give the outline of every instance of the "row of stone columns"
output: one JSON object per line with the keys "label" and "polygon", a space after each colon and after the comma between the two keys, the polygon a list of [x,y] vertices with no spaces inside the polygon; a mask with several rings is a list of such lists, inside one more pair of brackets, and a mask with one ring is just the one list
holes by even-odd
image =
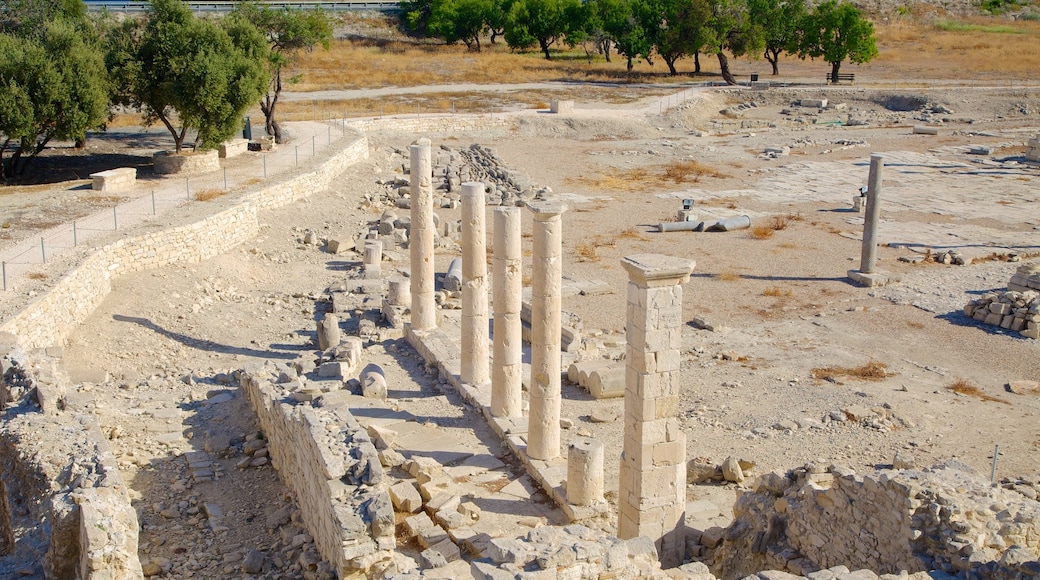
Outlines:
{"label": "row of stone columns", "polygon": [[[680,563],[684,552],[685,473],[685,438],[677,419],[679,400],[679,359],[681,332],[681,284],[687,281],[694,266],[692,261],[646,253],[625,258],[622,263],[629,275],[626,327],[627,341],[624,450],[621,461],[618,536],[625,539],[645,534],[656,541],[662,563],[669,567]],[[484,184],[468,183],[462,185],[462,325],[461,380],[477,386],[491,381],[491,412],[494,417],[522,417],[521,236],[519,208],[499,206],[494,212],[493,296],[494,300],[493,359],[489,378],[485,205]],[[530,406],[526,454],[532,459],[549,460],[560,456],[561,380],[561,340],[562,216],[567,206],[559,201],[540,201],[527,204],[534,217],[533,242]],[[413,332],[436,328],[430,141],[423,139],[411,147],[411,320]],[[581,439],[572,446],[568,474],[568,492],[582,503],[602,499],[602,443]]]}

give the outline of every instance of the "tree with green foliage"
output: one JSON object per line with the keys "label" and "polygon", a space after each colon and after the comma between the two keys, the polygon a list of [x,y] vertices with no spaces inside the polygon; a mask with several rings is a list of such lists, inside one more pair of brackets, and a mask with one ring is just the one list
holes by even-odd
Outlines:
{"label": "tree with green foliage", "polygon": [[497,7],[495,0],[434,0],[427,28],[430,35],[444,39],[449,44],[461,41],[471,50],[478,52],[481,50],[480,40],[482,35],[489,29],[489,24],[494,18]]}
{"label": "tree with green foliage", "polygon": [[659,10],[654,11],[661,16],[653,32],[655,50],[665,62],[671,75],[677,75],[676,62],[680,59],[694,55],[704,47],[710,35],[708,25],[712,16],[712,10],[707,0],[661,0]]}
{"label": "tree with green foliage", "polygon": [[878,55],[873,23],[862,16],[859,10],[851,4],[834,0],[826,0],[814,8],[802,22],[798,54],[802,58],[822,58],[831,65],[831,83],[837,83],[840,66],[846,59],[854,63],[860,64],[868,62]]}
{"label": "tree with green foliage", "polygon": [[181,152],[187,132],[193,128],[197,133],[196,144],[203,149],[213,148],[233,135],[241,127],[241,119],[248,107],[260,99],[270,78],[267,64],[270,60],[268,43],[257,28],[230,19],[225,27],[213,22],[196,18],[184,0],[151,0],[146,23],[142,26],[129,19],[110,33],[109,67],[118,78],[120,89],[118,95],[123,103],[143,109],[146,124],[161,121],[174,139],[176,152]]}
{"label": "tree with green foliage", "polygon": [[504,35],[507,43],[511,48],[525,48],[537,44],[547,60],[551,59],[550,47],[558,41],[584,28],[584,6],[580,0],[514,0],[507,15]]}
{"label": "tree with green foliage", "polygon": [[778,62],[780,54],[786,52],[795,54],[798,50],[798,43],[800,36],[800,28],[807,13],[806,0],[748,0],[748,15],[752,25],[762,30],[764,37],[764,57],[771,65],[773,75],[778,75]]}
{"label": "tree with green foliage", "polygon": [[719,62],[722,77],[729,84],[733,85],[737,82],[730,69],[727,50],[737,57],[747,54],[757,54],[764,46],[764,35],[759,27],[754,26],[748,14],[748,5],[742,0],[710,0],[711,16],[704,31],[704,44],[703,52],[716,55]]}
{"label": "tree with green foliage", "polygon": [[[111,92],[95,27],[86,17],[81,3],[63,2],[51,5],[49,12],[32,1],[4,7],[4,32],[0,32],[0,158],[0,178],[5,180],[25,173],[27,167],[46,147],[53,138],[81,141],[88,130],[100,127],[107,118]],[[17,145],[9,158],[2,157],[12,143]],[[17,12],[13,8],[26,8],[28,12]]]}
{"label": "tree with green foliage", "polygon": [[[332,39],[332,24],[327,14],[320,10],[276,9],[253,2],[246,2],[236,6],[235,10],[225,19],[225,27],[234,39],[241,34],[249,35],[247,28],[251,25],[258,29],[266,40],[269,49],[266,53],[268,58],[269,81],[260,102],[260,107],[265,117],[266,133],[275,137],[277,143],[283,143],[282,129],[274,116],[284,84],[295,84],[302,78],[298,75],[287,78],[283,78],[283,71],[293,66],[303,51],[309,51],[319,45],[328,50]],[[247,38],[234,41],[237,46],[251,46],[251,41]]]}
{"label": "tree with green foliage", "polygon": [[637,5],[643,0],[596,0],[594,10],[598,20],[605,34],[620,55],[626,58],[626,67],[629,72],[633,71],[634,61],[651,57],[653,48],[653,41],[642,20],[638,17],[639,9]]}

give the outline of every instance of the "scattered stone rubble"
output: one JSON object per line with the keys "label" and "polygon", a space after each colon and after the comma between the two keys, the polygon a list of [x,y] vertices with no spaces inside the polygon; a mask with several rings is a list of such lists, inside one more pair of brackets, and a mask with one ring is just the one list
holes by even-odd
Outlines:
{"label": "scattered stone rubble", "polygon": [[853,565],[884,573],[934,571],[980,578],[1025,578],[1040,575],[1040,534],[1040,504],[1022,494],[994,486],[954,460],[934,468],[921,470],[882,470],[862,475],[834,465],[810,464],[786,473],[768,473],[757,480],[753,491],[742,494],[734,507],[735,519],[728,528],[704,530],[699,541],[714,572],[723,578],[738,578],[767,567],[807,575],[834,566]]}
{"label": "scattered stone rubble", "polygon": [[[533,186],[527,176],[518,170],[508,167],[497,155],[493,149],[479,144],[473,144],[466,148],[455,150],[443,144],[433,156],[434,208],[455,208],[460,204],[461,184],[468,182],[481,182],[486,185],[486,205],[520,205],[543,196],[552,190]],[[392,178],[380,182],[385,191],[378,200],[382,204],[409,210],[411,201],[409,171],[410,165],[408,149],[392,148],[393,153],[401,158],[400,165],[401,171]]]}
{"label": "scattered stone rubble", "polygon": [[976,299],[971,300],[963,309],[965,315],[985,324],[995,326],[1018,333],[1022,336],[1034,339],[1040,338],[1040,264],[1034,263],[1020,266],[1008,284],[1008,290],[1003,292],[988,292]]}

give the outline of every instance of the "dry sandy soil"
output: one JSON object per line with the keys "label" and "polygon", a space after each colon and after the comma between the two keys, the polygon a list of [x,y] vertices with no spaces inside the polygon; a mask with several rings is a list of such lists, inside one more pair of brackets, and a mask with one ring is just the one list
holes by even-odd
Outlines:
{"label": "dry sandy soil", "polygon": [[[1009,380],[1040,380],[1040,343],[976,324],[958,312],[970,298],[1005,285],[1019,263],[1006,261],[1007,255],[1036,256],[1040,251],[1040,168],[1021,162],[1024,141],[1040,131],[1040,90],[945,89],[907,95],[866,88],[747,91],[726,90],[620,108],[579,101],[575,114],[565,118],[530,112],[518,114],[514,131],[428,135],[436,145],[460,148],[476,142],[494,148],[503,161],[566,198],[571,209],[564,215],[564,273],[573,280],[604,280],[614,293],[565,297],[564,309],[581,317],[588,339],[583,357],[618,355],[609,338],[624,330],[626,276],[618,261],[625,255],[650,252],[690,257],[698,265],[684,292],[682,417],[689,456],[720,463],[730,455],[756,462],[755,474],[823,460],[862,470],[889,464],[898,452],[925,466],[955,457],[988,476],[995,444],[1000,446],[998,478],[1034,474],[1040,443],[1040,396],[1005,392]],[[195,556],[197,577],[235,571],[243,551],[254,548],[286,556],[268,577],[299,576],[291,537],[266,530],[266,518],[283,505],[285,492],[270,468],[235,470],[235,456],[224,460],[225,477],[214,483],[194,484],[178,454],[220,434],[240,439],[257,429],[242,397],[218,406],[205,403],[215,392],[233,392],[224,375],[252,360],[314,358],[314,322],[324,314],[326,290],[360,262],[360,256],[332,256],[302,241],[307,229],[322,237],[352,235],[378,216],[384,207],[367,202],[401,166],[395,152],[420,136],[376,132],[370,160],[349,169],[333,188],[265,216],[260,237],[219,258],[119,278],[111,295],[66,345],[66,362],[87,384],[135,495],[143,521],[141,556],[182,569]],[[402,340],[369,347],[366,356],[386,367],[392,386],[413,393],[399,405],[434,425],[507,458],[453,394],[440,395],[436,381]],[[879,248],[880,267],[903,278],[899,286],[872,291],[850,284],[845,271],[859,267],[861,220],[849,209],[852,195],[866,180],[870,153],[888,153],[882,243],[907,242],[909,246]],[[87,213],[87,201],[66,183],[3,191],[0,208],[12,241],[32,234],[34,215],[66,220]],[[593,401],[577,386],[564,384],[564,417],[573,421],[563,440],[589,433],[607,443],[608,488],[615,488],[622,422],[591,423],[593,411],[621,413],[622,400]],[[659,234],[652,225],[673,219],[683,197],[694,199],[700,216],[752,215],[754,224],[784,223],[762,240],[748,232]],[[232,529],[215,535],[197,520],[161,517],[160,511],[178,503],[222,502]],[[973,257],[1004,256],[961,266],[897,261],[900,256],[921,256],[927,247],[961,249]],[[708,498],[722,510],[692,523],[723,523],[735,486],[690,486],[690,499]],[[888,377],[871,382],[830,372],[831,379],[813,379],[813,369],[858,367],[873,360],[887,365]],[[670,163],[691,160],[717,170],[718,174],[670,182],[658,177]],[[799,99],[824,97],[847,107],[820,112],[791,106]],[[946,119],[939,137],[912,135],[910,124]],[[979,388],[990,400],[960,395],[945,388],[960,378]],[[9,310],[45,280],[26,280],[3,304]],[[97,136],[91,146],[119,155],[120,140]],[[211,207],[198,202],[176,210],[203,216]],[[542,517],[557,522],[559,515],[536,496]],[[991,156],[968,155],[970,144],[994,147]],[[764,156],[766,147],[791,147],[789,156]],[[857,408],[868,410],[868,421],[845,420]],[[438,272],[446,270],[451,250],[438,254]],[[697,317],[717,326],[710,332],[691,323]],[[458,219],[456,210],[437,210],[445,219]],[[866,120],[865,126],[846,126],[849,117]]]}

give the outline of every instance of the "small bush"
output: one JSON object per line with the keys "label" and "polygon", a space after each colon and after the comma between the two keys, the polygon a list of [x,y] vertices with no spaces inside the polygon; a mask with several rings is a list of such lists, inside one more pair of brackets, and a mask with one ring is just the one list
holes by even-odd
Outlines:
{"label": "small bush", "polygon": [[821,379],[836,382],[838,377],[843,377],[854,378],[864,380],[879,381],[893,375],[887,372],[887,364],[873,360],[859,367],[831,367],[815,368],[811,370],[811,376],[815,379]]}
{"label": "small bush", "polygon": [[209,189],[200,191],[194,194],[194,199],[201,202],[210,201],[225,195],[226,191],[214,189]]}
{"label": "small bush", "polygon": [[984,401],[990,401],[997,402],[1009,405],[1010,403],[1002,399],[985,394],[982,390],[963,379],[959,379],[947,386],[946,389],[961,395],[967,396],[980,399]]}
{"label": "small bush", "polygon": [[774,228],[767,225],[759,225],[761,226],[756,226],[751,229],[749,234],[752,238],[761,240],[771,238],[775,232]]}

